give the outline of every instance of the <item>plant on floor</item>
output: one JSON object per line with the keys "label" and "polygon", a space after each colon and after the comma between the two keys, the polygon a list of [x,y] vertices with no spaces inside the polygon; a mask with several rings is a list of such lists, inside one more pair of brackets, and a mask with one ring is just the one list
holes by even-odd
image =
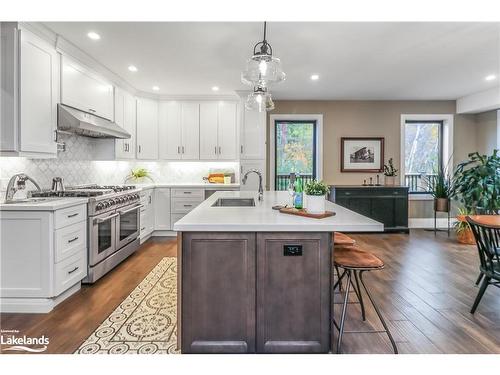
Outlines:
{"label": "plant on floor", "polygon": [[142,181],[146,179],[149,179],[150,181],[154,181],[153,180],[150,175],[150,172],[145,168],[135,168],[137,169],[132,169],[130,174],[131,175],[127,176],[126,180],[131,180],[137,182]]}
{"label": "plant on floor", "polygon": [[424,177],[424,183],[427,188],[427,192],[434,197],[434,210],[441,212],[448,212],[450,208],[449,201],[452,195],[453,191],[453,181],[448,171],[448,167],[447,166],[443,167],[440,167],[438,171],[432,176],[428,176]]}
{"label": "plant on floor", "polygon": [[460,243],[469,244],[475,244],[474,236],[470,227],[468,223],[465,218],[473,212],[465,208],[460,208],[458,211],[457,220],[454,225],[454,228],[457,234],[457,239]]}
{"label": "plant on floor", "polygon": [[491,214],[500,212],[500,159],[499,150],[495,149],[492,155],[482,155],[477,152],[470,153],[467,160],[458,164],[453,177],[453,196],[460,201],[468,212],[475,213],[487,213]]}

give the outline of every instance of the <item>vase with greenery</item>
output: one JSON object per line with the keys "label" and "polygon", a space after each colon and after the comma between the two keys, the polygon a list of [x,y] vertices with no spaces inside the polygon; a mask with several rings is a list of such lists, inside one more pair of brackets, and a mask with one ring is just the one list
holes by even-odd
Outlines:
{"label": "vase with greenery", "polygon": [[455,170],[453,181],[453,195],[464,207],[466,211],[472,214],[498,214],[500,210],[500,159],[499,150],[494,150],[493,155],[482,155],[477,152],[472,153],[468,155],[468,160],[460,163]]}
{"label": "vase with greenery", "polygon": [[385,185],[391,185],[391,186],[395,185],[398,169],[395,168],[393,164],[393,158],[389,158],[388,162],[389,163],[384,165],[384,181]]}
{"label": "vase with greenery", "polygon": [[143,168],[137,168],[131,170],[130,174],[126,177],[125,182],[141,183],[148,182],[146,181],[154,182],[154,181],[150,175],[150,173],[147,169]]}
{"label": "vase with greenery", "polygon": [[329,191],[329,186],[322,181],[313,180],[307,183],[304,190],[306,197],[306,211],[311,214],[324,214],[326,210],[326,195]]}
{"label": "vase with greenery", "polygon": [[453,191],[453,186],[452,179],[449,174],[447,167],[441,167],[434,176],[426,177],[425,179],[425,183],[427,186],[427,191],[433,196],[434,200],[434,210],[440,212],[449,212],[450,208],[450,199],[452,195]]}

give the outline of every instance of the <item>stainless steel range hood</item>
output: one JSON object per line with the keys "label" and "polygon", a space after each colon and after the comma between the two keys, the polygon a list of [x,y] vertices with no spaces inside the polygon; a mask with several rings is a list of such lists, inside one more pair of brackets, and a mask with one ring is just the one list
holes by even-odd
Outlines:
{"label": "stainless steel range hood", "polygon": [[85,136],[96,138],[113,138],[126,139],[131,138],[131,135],[122,128],[113,122],[108,120],[73,108],[62,104],[58,104],[58,130],[61,130]]}

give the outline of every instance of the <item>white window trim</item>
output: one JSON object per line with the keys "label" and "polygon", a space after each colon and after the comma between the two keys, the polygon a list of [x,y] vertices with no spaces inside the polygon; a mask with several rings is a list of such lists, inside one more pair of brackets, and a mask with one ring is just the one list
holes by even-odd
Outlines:
{"label": "white window trim", "polygon": [[270,171],[270,180],[269,185],[271,191],[275,190],[275,162],[276,164],[275,155],[275,121],[315,121],[317,126],[316,133],[316,175],[318,180],[322,180],[323,160],[323,114],[277,114],[275,115],[270,115],[269,138],[269,146],[270,161],[269,165]]}
{"label": "white window trim", "polygon": [[[454,118],[454,114],[402,114],[401,117],[400,160],[400,184],[405,185],[405,125],[407,121],[442,121],[443,125],[443,163],[448,163],[453,169],[453,160]],[[410,200],[428,200],[432,199],[431,194],[410,194]]]}

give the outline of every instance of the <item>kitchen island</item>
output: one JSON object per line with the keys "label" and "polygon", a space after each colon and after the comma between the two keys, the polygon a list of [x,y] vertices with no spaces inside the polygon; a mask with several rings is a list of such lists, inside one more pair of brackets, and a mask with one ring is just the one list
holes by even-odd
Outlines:
{"label": "kitchen island", "polygon": [[287,192],[264,192],[263,201],[259,201],[257,192],[216,192],[173,226],[178,233],[178,335],[182,353],[326,353],[331,350],[332,258],[332,231],[356,232],[383,232],[382,224],[327,201],[327,210],[335,212],[334,216],[323,219],[315,219],[283,214],[271,208],[275,205],[291,203]]}

